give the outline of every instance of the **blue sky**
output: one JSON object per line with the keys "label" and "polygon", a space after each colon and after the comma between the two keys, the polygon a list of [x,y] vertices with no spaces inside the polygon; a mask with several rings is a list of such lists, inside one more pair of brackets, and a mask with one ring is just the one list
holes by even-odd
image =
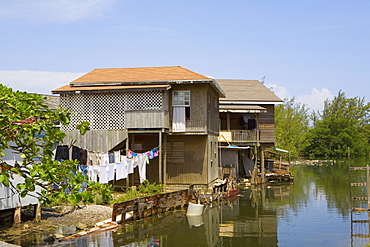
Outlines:
{"label": "blue sky", "polygon": [[298,0],[294,1],[205,0],[15,0],[0,0],[0,83],[18,90],[50,94],[51,90],[67,84],[81,75],[97,68],[141,67],[162,66],[182,66],[199,73],[221,79],[249,79],[264,80],[265,85],[270,88],[282,99],[294,97],[297,101],[305,103],[312,109],[322,110],[323,101],[327,98],[331,99],[341,90],[349,97],[364,97],[370,102],[370,1],[313,0],[309,1]]}

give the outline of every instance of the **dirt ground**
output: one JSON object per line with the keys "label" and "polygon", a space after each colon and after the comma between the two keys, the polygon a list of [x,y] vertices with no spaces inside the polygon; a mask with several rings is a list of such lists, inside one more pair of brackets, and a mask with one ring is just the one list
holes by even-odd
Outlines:
{"label": "dirt ground", "polygon": [[98,222],[111,218],[112,208],[108,206],[98,205],[87,205],[80,208],[66,207],[58,207],[53,209],[53,211],[42,210],[42,219],[40,223],[35,221],[29,216],[33,212],[22,211],[22,223],[13,225],[9,227],[0,226],[0,240],[11,241],[13,239],[17,239],[27,234],[41,232],[39,233],[57,231],[57,229],[62,229],[66,227],[74,228],[77,227],[77,229],[82,226],[82,228],[88,227],[89,228],[94,226]]}

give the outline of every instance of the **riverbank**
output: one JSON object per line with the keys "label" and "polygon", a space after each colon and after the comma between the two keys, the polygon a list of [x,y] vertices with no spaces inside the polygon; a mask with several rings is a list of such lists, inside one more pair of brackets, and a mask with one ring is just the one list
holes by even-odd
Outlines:
{"label": "riverbank", "polygon": [[27,235],[34,234],[44,235],[46,236],[50,235],[52,240],[56,233],[60,237],[72,234],[79,230],[92,227],[98,222],[111,218],[112,214],[112,208],[108,206],[98,205],[88,205],[74,208],[70,206],[58,207],[42,211],[42,219],[39,223],[30,218],[30,212],[23,211],[22,219],[22,223],[13,225],[9,227],[0,227],[0,239],[3,241],[20,245],[24,240]]}

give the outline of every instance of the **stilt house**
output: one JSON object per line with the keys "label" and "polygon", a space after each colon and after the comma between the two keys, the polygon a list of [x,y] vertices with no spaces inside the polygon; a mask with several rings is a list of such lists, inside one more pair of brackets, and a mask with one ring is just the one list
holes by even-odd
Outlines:
{"label": "stilt house", "polygon": [[216,79],[216,81],[226,93],[226,97],[221,99],[219,108],[221,124],[220,133],[220,169],[222,175],[232,174],[238,177],[248,177],[252,175],[254,168],[257,164],[257,159],[264,164],[262,149],[275,146],[275,133],[274,110],[275,104],[281,104],[283,101],[258,80],[238,80]]}
{"label": "stilt house", "polygon": [[[179,66],[168,67],[95,69],[60,88],[53,90],[53,94],[59,94],[62,107],[71,109],[71,124],[60,127],[67,135],[63,144],[69,145],[73,144],[82,148],[98,152],[107,152],[121,150],[140,152],[147,151],[158,146],[159,152],[159,159],[153,159],[147,167],[147,178],[151,183],[155,182],[163,184],[168,188],[176,189],[191,184],[209,186],[218,176],[219,97],[225,97],[224,92],[214,79],[194,72]],[[85,135],[81,136],[75,126],[82,121],[90,122],[90,130]],[[136,185],[139,180],[137,175],[131,174],[127,181],[132,185]]]}

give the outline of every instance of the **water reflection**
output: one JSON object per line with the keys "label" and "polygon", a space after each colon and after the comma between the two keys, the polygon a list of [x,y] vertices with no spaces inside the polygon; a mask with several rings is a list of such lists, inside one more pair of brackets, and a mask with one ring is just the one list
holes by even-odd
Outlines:
{"label": "water reflection", "polygon": [[[119,229],[114,232],[108,232],[93,235],[70,242],[66,246],[168,246],[184,247],[207,246],[217,247],[230,246],[342,246],[364,246],[370,239],[362,234],[365,230],[365,235],[369,233],[368,223],[362,226],[357,225],[352,228],[350,207],[367,207],[362,200],[353,205],[349,199],[350,195],[348,169],[348,161],[339,161],[322,163],[312,166],[301,165],[293,167],[292,172],[295,178],[293,183],[265,185],[244,188],[240,197],[234,197],[227,201],[216,203],[211,206],[207,206],[203,215],[192,217],[186,216],[186,209],[167,212],[163,214],[146,218],[139,221],[127,222]],[[366,180],[366,173],[351,173],[351,179],[359,181]],[[352,166],[363,166],[367,163],[365,159],[361,161],[353,161]],[[353,193],[366,193],[365,189],[355,187]],[[359,220],[365,214],[360,212],[358,216]]]}

